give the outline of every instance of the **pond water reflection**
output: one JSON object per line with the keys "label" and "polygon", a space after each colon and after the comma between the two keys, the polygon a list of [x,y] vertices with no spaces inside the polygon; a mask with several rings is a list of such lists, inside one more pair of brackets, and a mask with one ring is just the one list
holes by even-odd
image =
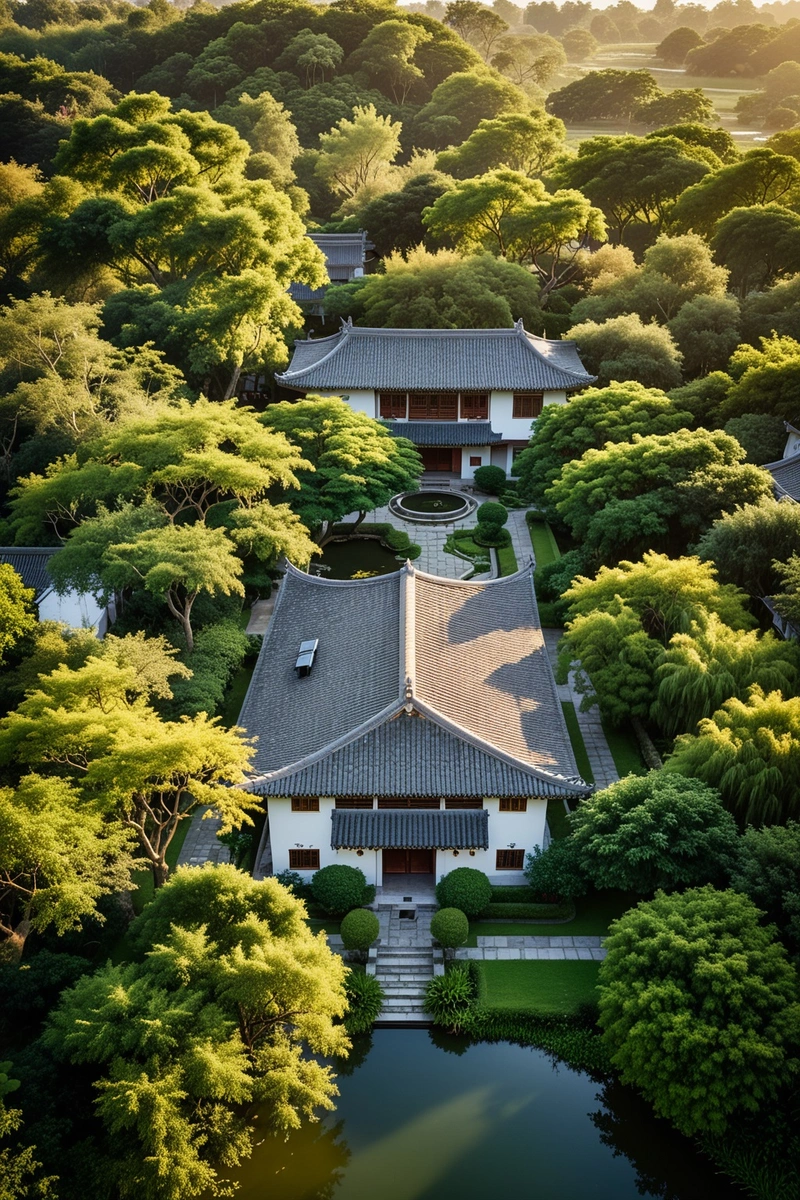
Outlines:
{"label": "pond water reflection", "polygon": [[450,1200],[485,1200],[499,1195],[543,1200],[631,1200],[642,1195],[671,1200],[732,1200],[740,1194],[697,1154],[692,1144],[656,1119],[629,1089],[613,1084],[602,1086],[585,1075],[554,1063],[544,1052],[507,1043],[474,1044],[422,1030],[385,1030],[358,1044],[354,1056],[339,1077],[340,1095],[335,1113],[282,1141],[267,1136],[238,1174],[241,1200]]}

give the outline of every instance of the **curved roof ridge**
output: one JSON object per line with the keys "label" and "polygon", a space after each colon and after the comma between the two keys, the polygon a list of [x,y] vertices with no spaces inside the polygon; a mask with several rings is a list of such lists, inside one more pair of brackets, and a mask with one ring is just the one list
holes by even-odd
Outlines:
{"label": "curved roof ridge", "polygon": [[346,342],[349,334],[353,327],[343,322],[342,327],[338,332],[325,338],[315,339],[311,338],[305,339],[298,344],[307,344],[312,343],[317,346],[326,341],[336,342],[331,349],[322,355],[311,364],[300,368],[294,373],[291,369],[291,364],[283,374],[283,378],[287,378],[295,374],[299,375],[330,361]]}

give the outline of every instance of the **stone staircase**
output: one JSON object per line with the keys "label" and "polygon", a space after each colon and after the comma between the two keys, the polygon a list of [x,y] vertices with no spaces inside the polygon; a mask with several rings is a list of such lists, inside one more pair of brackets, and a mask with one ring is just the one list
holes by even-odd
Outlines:
{"label": "stone staircase", "polygon": [[384,989],[385,997],[383,1008],[377,1024],[430,1023],[423,1007],[426,986],[433,977],[437,966],[430,933],[430,917],[435,910],[433,906],[393,905],[388,910],[379,908],[378,913],[381,924],[381,938],[376,948],[371,951],[368,971],[375,974]]}

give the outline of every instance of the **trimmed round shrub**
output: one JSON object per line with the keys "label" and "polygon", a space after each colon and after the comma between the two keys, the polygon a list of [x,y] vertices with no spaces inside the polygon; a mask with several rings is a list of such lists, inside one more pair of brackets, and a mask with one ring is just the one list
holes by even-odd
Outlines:
{"label": "trimmed round shrub", "polygon": [[436,894],[439,904],[444,908],[457,908],[469,918],[476,917],[484,910],[491,901],[492,895],[492,888],[488,878],[483,872],[474,868],[462,867],[456,869],[444,876],[436,886]]}
{"label": "trimmed round shrub", "polygon": [[350,911],[342,920],[340,930],[343,944],[345,949],[353,951],[366,951],[378,937],[379,929],[379,920],[375,913],[368,909],[358,908]]}
{"label": "trimmed round shrub", "polygon": [[505,471],[497,466],[488,465],[477,468],[474,473],[474,482],[479,491],[485,494],[496,494],[505,486],[507,479]]}
{"label": "trimmed round shrub", "polygon": [[332,864],[322,868],[313,875],[311,882],[311,889],[314,900],[330,915],[342,915],[363,904],[367,890],[366,879],[363,872],[359,869],[345,864]]}
{"label": "trimmed round shrub", "polygon": [[345,980],[345,989],[348,1005],[348,1010],[345,1016],[344,1023],[348,1033],[353,1034],[365,1032],[370,1029],[382,1009],[384,998],[384,992],[376,976],[350,970]]}
{"label": "trimmed round shrub", "polygon": [[475,542],[482,546],[500,547],[509,544],[511,540],[510,532],[504,527],[499,525],[482,523],[475,528],[473,535]]}
{"label": "trimmed round shrub", "polygon": [[443,948],[454,949],[465,944],[469,933],[469,921],[464,912],[456,908],[442,908],[434,914],[431,920],[431,935]]}
{"label": "trimmed round shrub", "polygon": [[508,519],[508,511],[505,506],[497,502],[490,501],[486,501],[479,506],[477,510],[477,517],[479,524],[494,525],[501,526],[505,525]]}

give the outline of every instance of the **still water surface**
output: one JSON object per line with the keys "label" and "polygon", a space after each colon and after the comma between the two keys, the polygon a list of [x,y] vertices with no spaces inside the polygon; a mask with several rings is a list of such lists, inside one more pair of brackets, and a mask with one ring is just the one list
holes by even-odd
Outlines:
{"label": "still water surface", "polygon": [[601,1086],[585,1075],[554,1064],[542,1051],[507,1043],[473,1044],[424,1030],[385,1030],[358,1042],[345,1074],[339,1074],[340,1095],[335,1113],[280,1142],[268,1136],[237,1175],[241,1185],[236,1197],[246,1200],[488,1200],[631,1200],[648,1196],[671,1200],[732,1200],[741,1195],[696,1154],[693,1145],[654,1117],[630,1090],[616,1084]]}

